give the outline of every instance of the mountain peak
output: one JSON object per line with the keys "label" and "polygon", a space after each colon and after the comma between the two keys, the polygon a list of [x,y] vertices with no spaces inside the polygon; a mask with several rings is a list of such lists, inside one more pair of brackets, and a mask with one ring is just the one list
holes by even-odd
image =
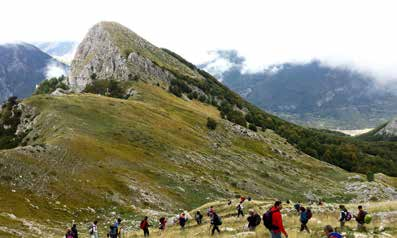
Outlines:
{"label": "mountain peak", "polygon": [[121,24],[114,22],[99,22],[91,28],[78,48],[74,59],[71,65],[71,71],[69,81],[70,85],[77,91],[81,91],[94,80],[108,80],[113,79],[123,81],[134,80],[139,79],[144,81],[160,83],[167,82],[174,78],[174,73],[176,72],[181,75],[188,75],[192,78],[199,77],[198,74],[167,52],[155,46]]}

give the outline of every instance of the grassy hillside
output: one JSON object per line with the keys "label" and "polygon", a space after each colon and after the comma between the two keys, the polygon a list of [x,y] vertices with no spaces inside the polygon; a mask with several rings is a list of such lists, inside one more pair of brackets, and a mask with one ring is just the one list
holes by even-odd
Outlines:
{"label": "grassy hillside", "polygon": [[[225,198],[230,198],[243,194],[258,198],[305,199],[312,196],[331,201],[346,201],[357,197],[357,191],[346,192],[346,179],[353,174],[305,155],[289,144],[282,138],[270,130],[255,133],[220,118],[219,112],[215,107],[196,101],[184,100],[166,92],[159,87],[137,82],[130,85],[138,92],[128,100],[118,99],[90,94],[79,94],[60,96],[37,95],[23,101],[24,106],[36,109],[34,125],[25,138],[23,147],[0,151],[0,184],[3,191],[0,195],[0,211],[8,220],[8,228],[17,227],[21,219],[25,219],[41,230],[49,230],[54,235],[73,220],[85,223],[94,217],[108,223],[119,215],[128,220],[135,220],[145,213],[142,209],[149,209],[161,212],[172,213],[182,209],[191,209],[209,201]],[[209,130],[206,125],[208,116],[219,122],[215,131]],[[17,219],[9,219],[7,214],[14,214]],[[381,188],[379,199],[385,194]],[[358,176],[362,182],[365,178]],[[27,232],[33,231],[27,227]]]}

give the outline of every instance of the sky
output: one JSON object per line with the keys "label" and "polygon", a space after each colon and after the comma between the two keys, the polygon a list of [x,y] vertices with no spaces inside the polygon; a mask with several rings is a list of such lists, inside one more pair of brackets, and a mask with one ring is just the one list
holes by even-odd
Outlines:
{"label": "sky", "polygon": [[128,27],[157,46],[168,48],[197,64],[207,61],[214,54],[208,53],[221,49],[236,49],[245,59],[245,69],[249,71],[261,70],[268,65],[287,62],[306,62],[315,58],[323,61],[330,65],[351,67],[371,73],[384,80],[397,79],[397,32],[396,28],[397,18],[397,1],[375,0],[371,1],[363,0],[358,1],[322,0],[257,0],[144,0],[139,1],[129,0],[85,0],[2,0],[0,19],[0,42],[23,41],[37,41],[73,40],[80,41],[91,26],[100,21],[116,21]]}

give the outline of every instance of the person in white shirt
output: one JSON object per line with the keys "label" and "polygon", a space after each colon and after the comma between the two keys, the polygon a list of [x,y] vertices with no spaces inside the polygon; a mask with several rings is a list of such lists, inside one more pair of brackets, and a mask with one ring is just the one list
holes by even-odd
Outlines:
{"label": "person in white shirt", "polygon": [[97,225],[97,221],[94,221],[92,225],[91,225],[89,230],[90,238],[98,238],[98,232]]}

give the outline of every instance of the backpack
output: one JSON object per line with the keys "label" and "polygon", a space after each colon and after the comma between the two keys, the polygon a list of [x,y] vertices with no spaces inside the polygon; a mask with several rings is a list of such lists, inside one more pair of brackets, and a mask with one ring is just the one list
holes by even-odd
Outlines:
{"label": "backpack", "polygon": [[261,218],[257,213],[255,216],[255,225],[258,226],[261,222]]}
{"label": "backpack", "polygon": [[348,221],[349,221],[353,218],[352,217],[351,213],[347,211],[345,216],[345,220]]}
{"label": "backpack", "polygon": [[367,224],[369,224],[372,220],[372,216],[370,214],[366,214],[364,218],[364,222]]}
{"label": "backpack", "polygon": [[330,233],[328,237],[331,238],[342,238],[344,237],[340,234],[336,232],[331,232],[333,233]]}
{"label": "backpack", "polygon": [[217,224],[215,225],[222,225],[222,219],[218,214],[217,216],[217,221],[216,219]]}
{"label": "backpack", "polygon": [[112,236],[117,235],[118,230],[116,226],[112,225],[111,224],[110,229],[109,235],[114,235]]}
{"label": "backpack", "polygon": [[312,213],[310,209],[305,210],[307,211],[307,215],[305,216],[307,216],[307,220],[310,220],[312,217]]}
{"label": "backpack", "polygon": [[145,229],[146,225],[146,224],[145,220],[142,220],[140,224],[140,229],[143,229],[141,230]]}
{"label": "backpack", "polygon": [[277,229],[279,228],[277,227],[275,227],[272,222],[272,218],[273,212],[269,209],[263,216],[263,222],[265,227],[270,230]]}
{"label": "backpack", "polygon": [[93,226],[92,224],[89,228],[89,234],[92,235],[94,234],[94,231]]}

